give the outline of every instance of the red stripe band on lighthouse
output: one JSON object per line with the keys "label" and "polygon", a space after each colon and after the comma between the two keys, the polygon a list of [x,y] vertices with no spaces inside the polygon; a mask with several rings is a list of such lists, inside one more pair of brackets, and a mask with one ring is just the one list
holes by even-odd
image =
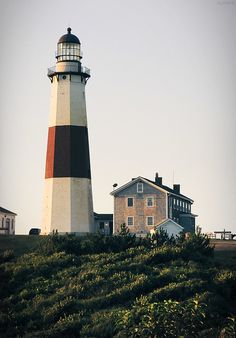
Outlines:
{"label": "red stripe band on lighthouse", "polygon": [[72,126],[69,125],[65,126],[55,126],[49,128],[46,167],[45,178],[62,177],[91,178],[88,137],[88,132],[87,127],[77,126]]}

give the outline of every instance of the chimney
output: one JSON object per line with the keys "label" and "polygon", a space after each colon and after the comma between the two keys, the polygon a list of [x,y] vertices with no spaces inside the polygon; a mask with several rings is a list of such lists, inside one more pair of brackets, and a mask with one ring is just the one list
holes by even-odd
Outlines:
{"label": "chimney", "polygon": [[162,185],[162,177],[159,177],[158,173],[156,173],[155,179],[155,183],[158,185]]}
{"label": "chimney", "polygon": [[174,192],[178,194],[180,194],[180,184],[174,184],[173,187]]}

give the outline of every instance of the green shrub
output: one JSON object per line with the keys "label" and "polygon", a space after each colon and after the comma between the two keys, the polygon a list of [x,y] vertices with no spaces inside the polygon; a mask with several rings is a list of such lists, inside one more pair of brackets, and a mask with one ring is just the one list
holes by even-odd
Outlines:
{"label": "green shrub", "polygon": [[156,230],[154,234],[150,237],[152,247],[164,245],[174,245],[176,242],[175,238],[173,236],[169,236],[165,230],[163,229],[159,229],[161,230]]}
{"label": "green shrub", "polygon": [[235,300],[235,272],[230,268],[222,269],[215,265],[211,258],[212,250],[207,239],[199,236],[194,236],[188,240],[182,239],[173,244],[163,242],[156,245],[151,244],[150,238],[133,240],[127,233],[120,236],[104,236],[99,234],[84,237],[68,236],[48,236],[41,244],[42,250],[6,261],[0,265],[0,337],[42,337],[58,337],[155,337],[207,337],[218,338],[220,334],[229,337],[234,334]]}
{"label": "green shrub", "polygon": [[150,303],[146,297],[142,297],[136,301],[130,310],[124,310],[120,312],[120,318],[117,322],[117,330],[118,332],[117,337],[178,337],[182,336],[185,337],[197,337],[198,332],[204,328],[204,320],[206,316],[206,305],[198,303],[198,300],[189,300],[185,302],[179,302],[171,300],[165,300],[164,302],[154,303]]}
{"label": "green shrub", "polygon": [[1,253],[0,254],[0,264],[11,261],[12,260],[15,258],[14,251],[12,250],[6,250]]}
{"label": "green shrub", "polygon": [[214,253],[214,248],[215,247],[210,244],[210,239],[205,235],[203,235],[199,233],[196,234],[190,234],[189,238],[184,239],[181,237],[178,242],[177,240],[177,244],[182,250],[182,252],[181,257],[186,260],[191,260],[205,262],[207,257],[212,257]]}

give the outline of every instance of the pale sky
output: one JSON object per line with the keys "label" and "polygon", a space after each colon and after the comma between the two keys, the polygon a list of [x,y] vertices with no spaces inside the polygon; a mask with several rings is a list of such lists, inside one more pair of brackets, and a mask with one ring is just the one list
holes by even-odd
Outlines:
{"label": "pale sky", "polygon": [[56,64],[55,51],[58,40],[69,25],[82,42],[83,64],[91,69],[91,76],[86,87],[87,110],[90,146],[94,210],[103,213],[113,213],[113,199],[109,194],[114,183],[125,184],[133,177],[142,176],[153,180],[156,172],[163,177],[163,183],[171,187],[173,182],[181,184],[181,192],[195,201],[192,211],[198,216],[196,223],[202,226],[205,232],[225,229],[236,232],[236,218],[234,212],[236,208],[236,160],[235,155],[236,133],[236,0],[82,0],[52,0],[48,1],[18,0],[0,0],[0,155],[0,206],[17,213],[16,234],[27,234],[30,228],[41,226],[46,150],[50,102],[50,82],[47,76],[47,68]]}

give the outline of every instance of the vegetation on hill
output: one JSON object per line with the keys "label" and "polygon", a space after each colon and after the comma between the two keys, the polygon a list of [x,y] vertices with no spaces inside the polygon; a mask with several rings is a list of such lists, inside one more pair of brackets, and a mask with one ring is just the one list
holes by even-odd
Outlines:
{"label": "vegetation on hill", "polygon": [[12,251],[5,251],[0,257],[0,337],[88,337],[159,337],[235,337],[236,273],[233,269],[218,267],[212,258],[213,250],[205,236],[194,235],[188,240],[181,238],[177,241],[167,238],[163,233],[152,238],[138,239],[128,234],[124,227],[119,236],[92,235],[81,238],[70,236],[48,236],[35,251],[15,258]]}
{"label": "vegetation on hill", "polygon": [[0,235],[0,254],[9,249],[14,251],[14,255],[16,256],[20,256],[31,251],[37,247],[39,242],[44,240],[44,236],[39,236],[19,235]]}

